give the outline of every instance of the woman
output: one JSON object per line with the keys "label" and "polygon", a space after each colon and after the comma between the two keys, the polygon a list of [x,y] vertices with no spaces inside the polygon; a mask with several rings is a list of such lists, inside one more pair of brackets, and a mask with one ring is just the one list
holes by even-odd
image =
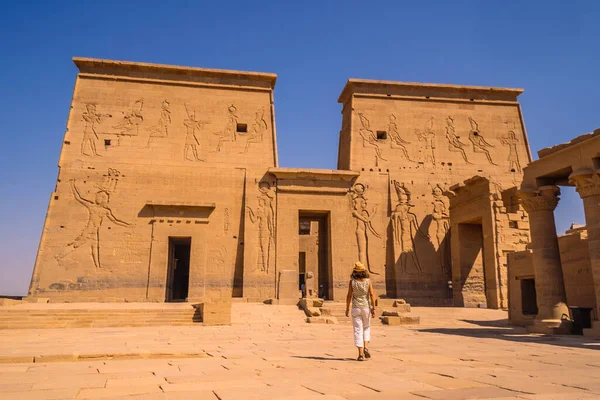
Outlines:
{"label": "woman", "polygon": [[371,357],[367,347],[370,340],[370,316],[375,317],[375,303],[373,290],[366,267],[359,261],[355,263],[349,284],[348,292],[346,302],[346,316],[348,317],[350,313],[350,306],[352,303],[352,319],[354,331],[354,341],[359,353],[357,361],[362,361]]}

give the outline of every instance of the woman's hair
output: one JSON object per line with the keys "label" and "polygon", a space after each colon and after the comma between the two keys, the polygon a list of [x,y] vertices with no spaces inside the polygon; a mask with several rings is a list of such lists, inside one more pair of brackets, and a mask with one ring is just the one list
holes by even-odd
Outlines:
{"label": "woman's hair", "polygon": [[369,278],[369,275],[367,271],[363,271],[357,272],[358,271],[353,271],[351,275],[351,278],[354,279],[364,279]]}

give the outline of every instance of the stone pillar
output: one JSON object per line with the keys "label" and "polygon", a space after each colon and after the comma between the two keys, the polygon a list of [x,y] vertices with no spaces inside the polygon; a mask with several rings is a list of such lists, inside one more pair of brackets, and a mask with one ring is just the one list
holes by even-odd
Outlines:
{"label": "stone pillar", "polygon": [[540,333],[566,333],[570,328],[569,313],[566,303],[566,299],[558,241],[555,224],[554,211],[559,201],[560,190],[557,186],[549,185],[534,189],[522,188],[518,194],[523,206],[529,215],[531,238],[531,243],[538,311],[537,315],[532,326],[528,327],[528,331]]}
{"label": "stone pillar", "polygon": [[588,235],[588,243],[590,260],[594,285],[596,303],[595,318],[591,331],[584,331],[586,335],[596,336],[600,337],[600,251],[600,171],[595,172],[590,169],[581,169],[572,173],[569,177],[570,182],[576,184],[576,189],[583,201],[586,221],[586,227]]}

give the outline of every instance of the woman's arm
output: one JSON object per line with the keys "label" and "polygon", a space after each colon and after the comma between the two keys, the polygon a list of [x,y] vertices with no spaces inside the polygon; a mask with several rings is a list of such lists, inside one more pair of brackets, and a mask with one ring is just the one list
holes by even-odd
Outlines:
{"label": "woman's arm", "polygon": [[375,299],[374,292],[372,286],[371,281],[369,281],[369,294],[371,306],[371,314],[374,319],[375,316]]}
{"label": "woman's arm", "polygon": [[352,281],[350,281],[349,284],[347,296],[346,301],[346,311],[345,313],[346,317],[349,317],[350,306],[352,297]]}

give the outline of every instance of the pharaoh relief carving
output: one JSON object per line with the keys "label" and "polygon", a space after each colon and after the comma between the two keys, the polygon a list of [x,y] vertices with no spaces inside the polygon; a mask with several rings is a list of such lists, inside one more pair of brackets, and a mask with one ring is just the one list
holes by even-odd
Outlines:
{"label": "pharaoh relief carving", "polygon": [[449,143],[449,152],[459,152],[464,160],[467,164],[473,164],[468,160],[465,149],[468,145],[461,142],[458,136],[456,135],[454,125],[454,121],[452,117],[448,116],[446,119],[447,126],[446,127],[446,137]]}
{"label": "pharaoh relief carving", "polygon": [[471,129],[469,133],[469,138],[472,143],[474,153],[484,153],[490,164],[497,166],[493,161],[489,152],[488,148],[494,148],[495,146],[488,143],[482,135],[479,129],[478,123],[471,117],[469,117],[469,121],[471,126]]}
{"label": "pharaoh relief carving", "polygon": [[95,268],[101,268],[100,255],[100,229],[105,218],[107,218],[116,225],[126,227],[130,227],[134,224],[126,222],[115,217],[109,205],[110,195],[114,193],[120,176],[120,172],[114,169],[109,169],[100,184],[95,187],[99,189],[96,193],[93,201],[85,198],[81,195],[77,187],[74,179],[70,181],[71,189],[75,200],[88,209],[89,216],[86,225],[80,235],[76,237],[74,241],[67,244],[67,248],[61,253],[55,256],[56,259],[61,266],[65,257],[80,248],[85,248],[89,249]]}
{"label": "pharaoh relief carving", "polygon": [[411,274],[413,269],[418,274],[424,274],[417,255],[414,240],[416,233],[429,241],[429,235],[423,233],[420,228],[415,214],[410,211],[413,206],[410,201],[411,193],[404,185],[397,181],[392,181],[398,198],[398,203],[392,212],[391,217],[394,243],[400,250],[399,264],[403,273],[407,274]]}
{"label": "pharaoh relief carving", "polygon": [[103,119],[113,117],[109,114],[102,114],[97,112],[97,106],[91,102],[85,105],[86,109],[82,114],[82,118],[84,122],[83,138],[81,146],[81,154],[88,156],[101,156],[97,153],[96,142],[99,138],[96,129],[96,124],[100,124]]}
{"label": "pharaoh relief carving", "polygon": [[139,127],[143,122],[144,119],[142,114],[143,110],[143,106],[144,102],[143,99],[137,99],[134,103],[130,111],[123,113],[122,121],[112,128],[118,130],[117,135],[121,135],[134,136],[138,135],[139,131]]}
{"label": "pharaoh relief carving", "polygon": [[389,117],[388,131],[390,135],[391,139],[391,145],[392,149],[399,149],[408,161],[414,161],[410,158],[406,145],[412,143],[403,139],[400,135],[398,131],[397,122],[396,124],[397,118],[392,112]]}
{"label": "pharaoh relief carving", "polygon": [[258,198],[258,205],[255,211],[247,205],[249,216],[252,223],[258,225],[259,247],[259,256],[257,262],[257,270],[268,274],[272,251],[274,248],[275,226],[275,210],[274,205],[275,193],[268,182],[263,181],[259,183],[260,196]]}
{"label": "pharaoh relief carving", "polygon": [[375,150],[376,157],[376,161],[380,160],[387,161],[382,155],[377,138],[376,134],[370,129],[370,122],[364,114],[359,112],[358,114],[361,123],[361,127],[358,132],[363,140],[363,148],[371,148]]}
{"label": "pharaoh relief carving", "polygon": [[260,107],[255,115],[255,120],[253,124],[251,133],[248,135],[245,147],[243,153],[247,153],[251,144],[254,143],[262,143],[264,139],[264,136],[268,129],[267,121],[264,118],[264,108]]}
{"label": "pharaoh relief carving", "polygon": [[216,149],[219,153],[224,142],[233,142],[237,140],[237,121],[238,123],[237,108],[233,105],[228,106],[228,121],[225,127],[222,131],[216,132],[213,134],[219,137]]}
{"label": "pharaoh relief carving", "polygon": [[421,149],[423,153],[423,162],[426,164],[430,163],[435,169],[436,162],[435,155],[435,138],[436,136],[433,130],[434,123],[434,119],[432,116],[425,125],[425,131],[420,131],[419,129],[415,129],[415,133],[418,139],[421,143]]}
{"label": "pharaoh relief carving", "polygon": [[374,205],[369,212],[366,196],[365,198],[366,190],[364,184],[356,183],[350,191],[352,202],[352,214],[356,221],[356,228],[355,233],[357,241],[359,261],[363,263],[368,269],[370,273],[377,275],[377,273],[372,270],[369,260],[369,238],[371,235],[379,239],[382,238],[381,237],[372,225],[372,221],[377,211],[377,205]]}
{"label": "pharaoh relief carving", "polygon": [[150,146],[155,138],[166,138],[168,135],[168,128],[171,123],[171,112],[169,108],[169,102],[165,99],[161,105],[161,110],[159,119],[157,124],[149,129],[149,137],[147,147],[151,147]]}
{"label": "pharaoh relief carving", "polygon": [[196,111],[189,112],[188,106],[184,104],[186,110],[187,118],[183,122],[186,129],[186,136],[184,148],[184,160],[193,161],[203,161],[205,160],[200,158],[198,149],[200,142],[197,136],[197,129],[198,131],[208,122],[196,120]]}
{"label": "pharaoh relief carving", "polygon": [[444,191],[439,184],[432,188],[432,193],[433,199],[432,203],[433,207],[432,218],[433,219],[436,232],[436,240],[434,244],[440,256],[440,262],[443,275],[444,274],[448,274],[451,269],[449,232],[450,227],[449,216],[449,199],[444,195]]}
{"label": "pharaoh relief carving", "polygon": [[515,130],[514,122],[505,122],[508,126],[509,130],[508,132],[508,136],[501,139],[501,143],[509,148],[509,153],[508,157],[509,165],[509,172],[521,172],[521,167],[519,159],[517,146],[519,142],[516,137]]}

